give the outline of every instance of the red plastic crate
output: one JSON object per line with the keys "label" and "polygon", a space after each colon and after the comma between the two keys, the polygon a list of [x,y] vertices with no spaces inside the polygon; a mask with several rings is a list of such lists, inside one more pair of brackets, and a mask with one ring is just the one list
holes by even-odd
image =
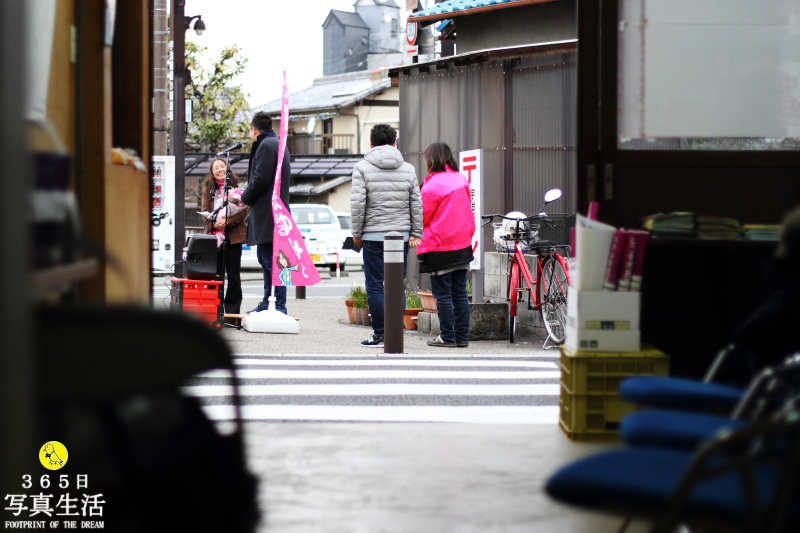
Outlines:
{"label": "red plastic crate", "polygon": [[219,304],[210,304],[212,305],[196,303],[184,302],[183,305],[183,310],[188,312],[205,313],[216,312]]}
{"label": "red plastic crate", "polygon": [[221,327],[222,320],[221,303],[221,294],[223,281],[192,280],[173,278],[172,282],[170,309],[177,310],[193,314],[209,324]]}

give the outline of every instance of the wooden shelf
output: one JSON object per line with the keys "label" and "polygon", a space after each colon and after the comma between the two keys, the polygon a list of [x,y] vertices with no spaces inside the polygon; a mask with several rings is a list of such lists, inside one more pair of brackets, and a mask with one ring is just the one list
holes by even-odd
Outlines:
{"label": "wooden shelf", "polygon": [[762,248],[773,248],[777,247],[778,241],[735,240],[718,240],[696,239],[667,239],[649,238],[647,246],[666,247],[739,247]]}
{"label": "wooden shelf", "polygon": [[69,264],[52,267],[34,271],[32,278],[34,291],[41,296],[51,292],[59,290],[76,282],[92,276],[98,272],[98,263],[97,259],[84,259]]}

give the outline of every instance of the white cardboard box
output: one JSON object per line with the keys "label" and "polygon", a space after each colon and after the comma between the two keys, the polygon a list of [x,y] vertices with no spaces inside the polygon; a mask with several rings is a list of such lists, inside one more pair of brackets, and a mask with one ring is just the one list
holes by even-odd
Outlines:
{"label": "white cardboard box", "polygon": [[569,325],[567,326],[565,345],[576,352],[584,351],[635,352],[639,352],[641,347],[640,340],[640,331],[619,331],[597,330],[577,329]]}
{"label": "white cardboard box", "polygon": [[568,295],[567,312],[569,325],[579,330],[630,331],[638,331],[640,327],[639,317],[640,313],[640,292],[630,292],[587,291],[569,290]]}
{"label": "white cardboard box", "polygon": [[566,332],[566,345],[574,351],[605,351],[634,352],[640,350],[640,324],[639,320],[640,310],[640,292],[583,291],[573,290],[568,293],[568,303],[567,307],[568,321]]}

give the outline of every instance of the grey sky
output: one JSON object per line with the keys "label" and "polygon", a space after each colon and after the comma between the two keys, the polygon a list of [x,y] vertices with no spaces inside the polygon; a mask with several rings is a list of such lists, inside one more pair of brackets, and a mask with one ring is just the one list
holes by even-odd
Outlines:
{"label": "grey sky", "polygon": [[[186,32],[186,39],[208,48],[206,55],[216,58],[223,47],[235,44],[242,48],[244,56],[249,60],[244,74],[237,80],[249,97],[251,108],[281,97],[282,70],[287,70],[288,89],[290,93],[310,86],[314,78],[322,76],[322,25],[331,9],[353,12],[354,0],[232,0],[225,2],[218,0],[186,0],[185,12],[187,16],[201,15],[207,27],[206,33],[199,37],[191,29]],[[405,19],[405,0],[395,0],[400,7]]]}

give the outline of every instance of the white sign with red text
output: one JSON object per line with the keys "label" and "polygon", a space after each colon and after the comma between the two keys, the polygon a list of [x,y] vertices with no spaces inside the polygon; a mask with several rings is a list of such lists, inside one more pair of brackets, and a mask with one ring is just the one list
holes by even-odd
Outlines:
{"label": "white sign with red text", "polygon": [[408,20],[406,28],[406,39],[404,48],[407,56],[414,56],[418,55],[419,48],[416,43],[418,35],[418,23],[409,21]]}
{"label": "white sign with red text", "polygon": [[482,266],[483,248],[482,242],[480,238],[482,221],[481,219],[483,208],[482,194],[483,186],[483,149],[477,149],[475,150],[463,151],[459,153],[459,167],[461,172],[467,179],[469,183],[472,210],[475,218],[476,230],[472,240],[473,256],[474,258],[470,265],[471,270],[481,270]]}

